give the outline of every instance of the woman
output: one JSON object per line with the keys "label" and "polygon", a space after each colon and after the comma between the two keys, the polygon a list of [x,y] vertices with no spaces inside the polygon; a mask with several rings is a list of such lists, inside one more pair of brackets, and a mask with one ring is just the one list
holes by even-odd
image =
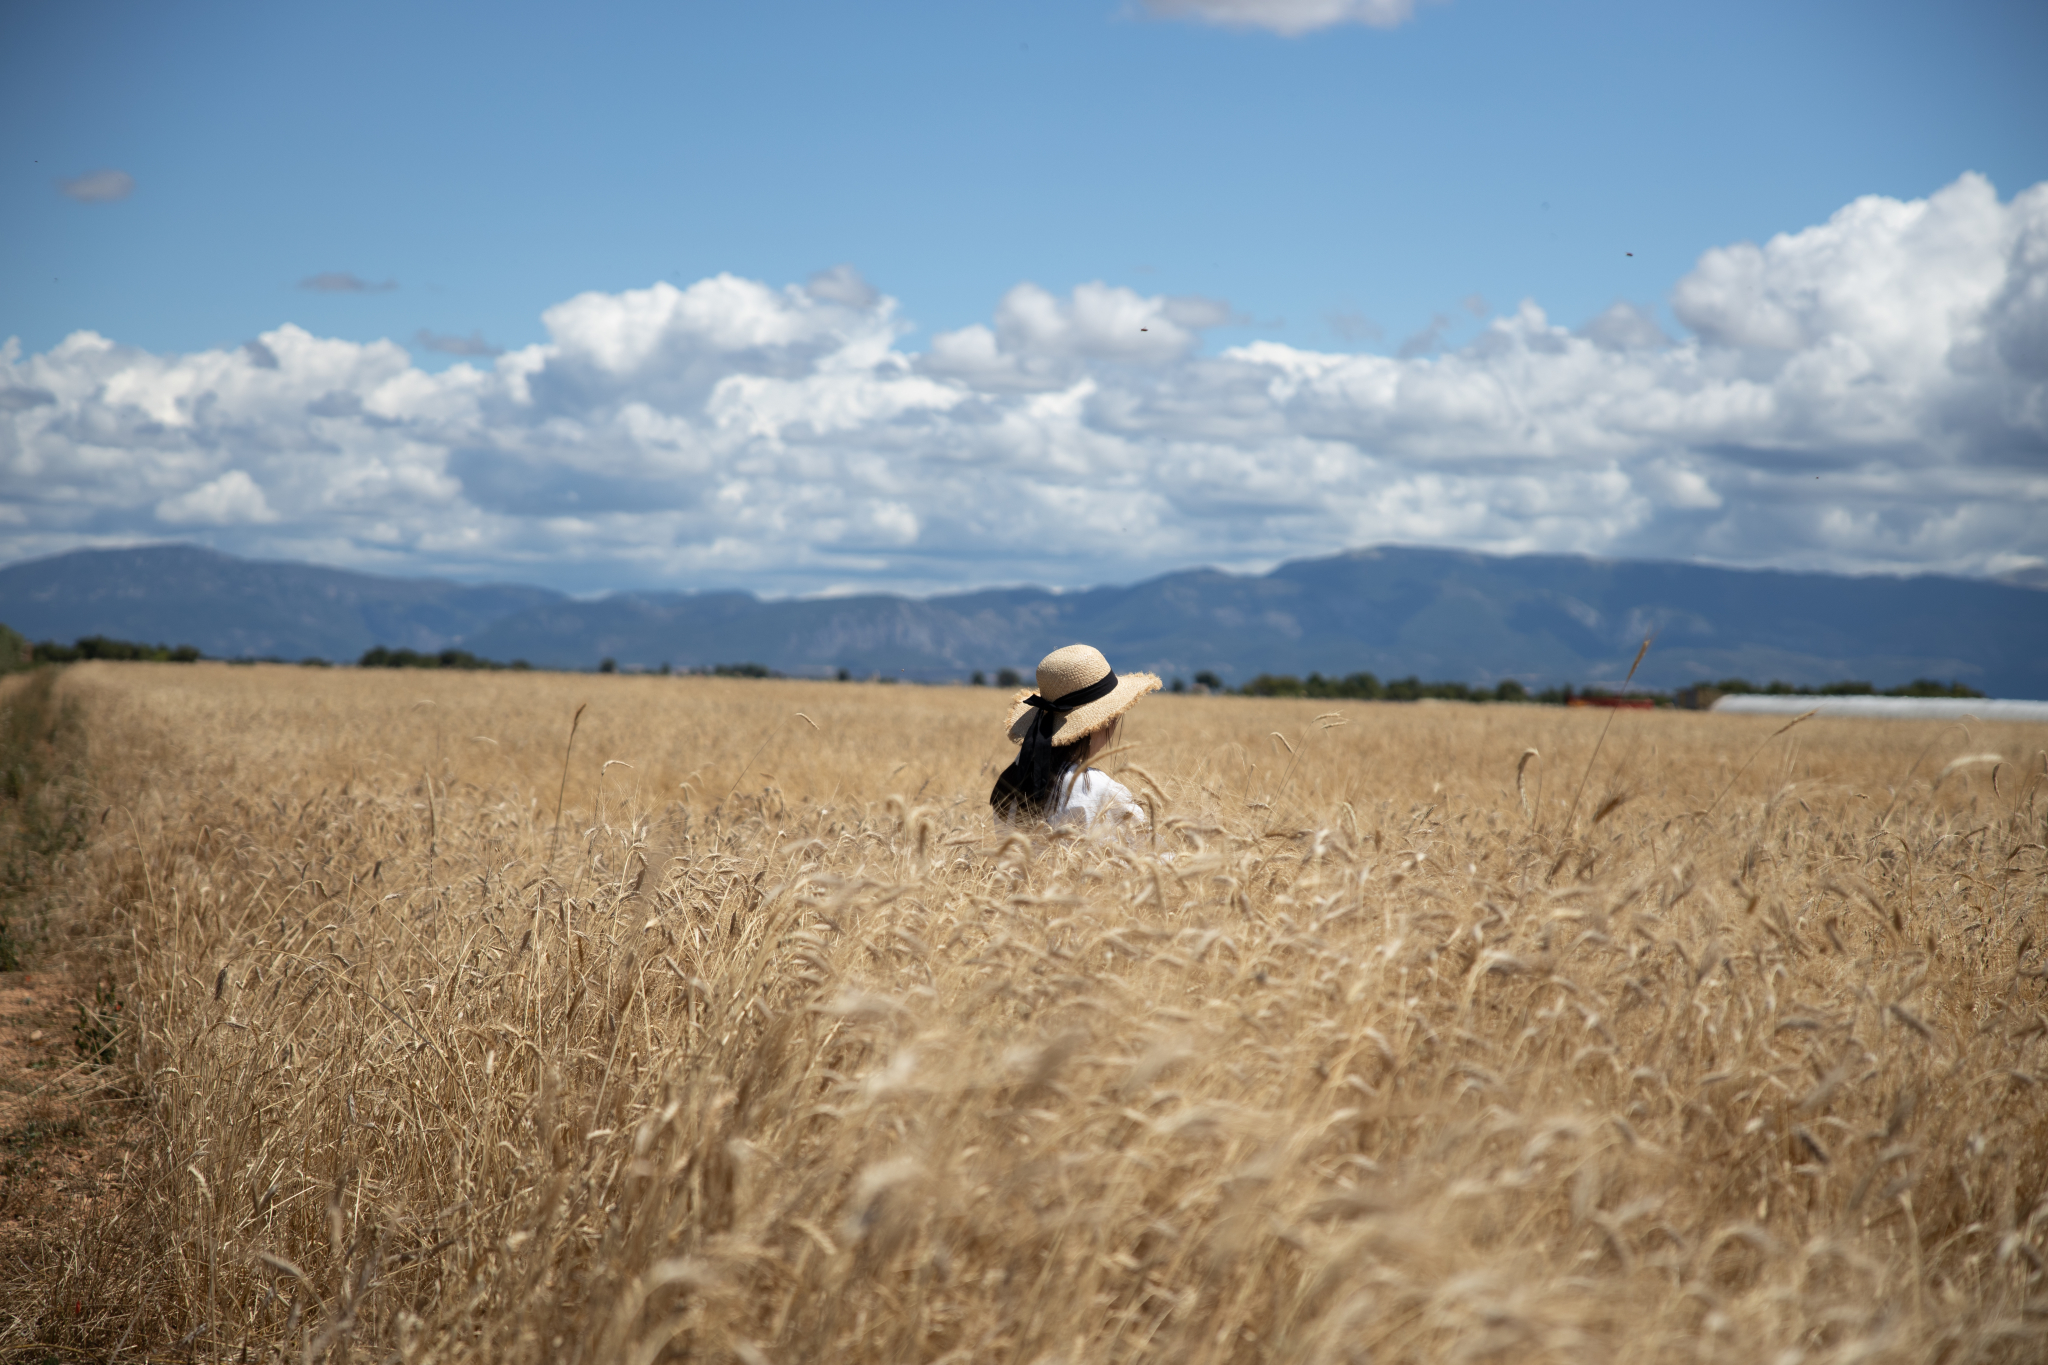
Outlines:
{"label": "woman", "polygon": [[1000,775],[989,799],[1000,817],[1018,822],[1042,817],[1053,824],[1145,824],[1146,816],[1125,787],[1087,764],[1114,745],[1122,716],[1138,698],[1161,687],[1161,680],[1151,673],[1116,674],[1100,651],[1085,645],[1069,645],[1046,656],[1037,667],[1038,693],[1018,697],[1009,716],[1008,738],[1021,746],[1018,758]]}

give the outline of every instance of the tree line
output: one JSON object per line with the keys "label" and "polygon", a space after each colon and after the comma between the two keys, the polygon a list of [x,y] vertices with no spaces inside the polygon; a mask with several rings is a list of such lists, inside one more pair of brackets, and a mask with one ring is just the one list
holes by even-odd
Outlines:
{"label": "tree line", "polygon": [[[1579,688],[1567,684],[1534,691],[1512,677],[1490,685],[1450,681],[1424,681],[1417,675],[1383,681],[1371,671],[1335,676],[1262,673],[1233,688],[1214,671],[1203,669],[1189,680],[1175,676],[1168,684],[1168,692],[1311,699],[1386,701],[1454,700],[1467,702],[1567,705],[1573,701],[1611,699],[1621,694],[1598,685]],[[1704,708],[1723,695],[1872,696],[1927,698],[1982,698],[1985,694],[1961,682],[1921,679],[1882,689],[1867,680],[1844,680],[1815,686],[1774,680],[1761,686],[1741,678],[1729,678],[1671,691],[1631,688],[1626,696],[1664,706]],[[138,643],[95,634],[66,645],[48,640],[31,645],[16,632],[0,624],[0,673],[44,663],[61,664],[92,660],[190,663],[209,658],[194,646]],[[522,658],[504,664],[458,648],[426,651],[379,646],[366,650],[355,662],[362,668],[527,671],[534,667]],[[660,675],[779,678],[786,675],[759,663],[743,662],[674,669],[667,663],[646,671]],[[971,685],[1014,689],[1030,679],[1014,668],[972,672]],[[620,672],[616,659],[604,658],[596,671],[609,674]],[[291,662],[267,657],[229,659],[230,663]],[[296,661],[304,666],[327,667],[327,659],[309,657]],[[836,669],[838,681],[855,680],[849,669]]]}
{"label": "tree line", "polygon": [[196,647],[189,645],[148,644],[115,639],[100,634],[81,638],[68,645],[46,640],[29,646],[16,632],[0,627],[10,639],[0,646],[24,666],[45,663],[70,663],[91,660],[137,661],[185,663],[196,662],[205,657]]}

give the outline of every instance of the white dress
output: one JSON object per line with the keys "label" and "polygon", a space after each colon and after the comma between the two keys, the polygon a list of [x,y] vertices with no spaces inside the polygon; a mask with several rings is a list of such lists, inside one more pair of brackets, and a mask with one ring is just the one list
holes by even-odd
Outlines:
{"label": "white dress", "polygon": [[1063,777],[1056,792],[1054,805],[1048,817],[1052,825],[1079,823],[1086,827],[1096,826],[1099,822],[1106,827],[1130,825],[1141,827],[1148,823],[1146,812],[1135,801],[1127,788],[1099,770],[1090,768],[1069,781]]}

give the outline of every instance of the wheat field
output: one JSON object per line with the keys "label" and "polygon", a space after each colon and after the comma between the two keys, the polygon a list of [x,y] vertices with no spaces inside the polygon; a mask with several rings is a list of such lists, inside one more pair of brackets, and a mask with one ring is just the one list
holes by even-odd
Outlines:
{"label": "wheat field", "polygon": [[85,724],[95,835],[65,869],[68,932],[110,964],[130,1022],[114,1064],[139,1131],[121,1199],[90,1226],[45,1235],[0,1288],[0,1350],[75,1358],[235,1360],[907,1362],[2040,1361],[2048,1351],[2048,911],[2048,728],[1482,707],[1154,696],[1140,703],[1109,766],[1152,808],[1156,833],[1129,844],[998,829],[987,809],[1006,697],[989,690],[728,680],[84,664],[58,684]]}

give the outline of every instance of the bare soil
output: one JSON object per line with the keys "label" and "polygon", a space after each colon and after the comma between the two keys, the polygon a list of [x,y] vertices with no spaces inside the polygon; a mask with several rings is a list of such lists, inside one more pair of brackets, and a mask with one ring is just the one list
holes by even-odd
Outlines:
{"label": "bare soil", "polygon": [[68,972],[58,963],[53,969],[0,973],[0,1278],[32,1274],[63,1248],[78,1245],[82,1229],[109,1214],[120,1199],[134,1157],[134,1104],[107,1085],[106,1070],[89,1055],[104,1039],[93,1017],[96,992],[90,976]]}
{"label": "bare soil", "polygon": [[0,1105],[0,1285],[41,1286],[0,1304],[0,1330],[10,1339],[5,1359],[34,1359],[55,1332],[75,1336],[88,1310],[74,1277],[64,1273],[130,1194],[140,1115],[131,1079],[116,1065],[127,1012],[105,970],[105,955],[73,920],[76,878],[67,874],[67,860],[82,850],[88,828],[81,768],[81,734],[74,718],[53,702],[49,677],[10,678],[0,693],[0,967]]}

